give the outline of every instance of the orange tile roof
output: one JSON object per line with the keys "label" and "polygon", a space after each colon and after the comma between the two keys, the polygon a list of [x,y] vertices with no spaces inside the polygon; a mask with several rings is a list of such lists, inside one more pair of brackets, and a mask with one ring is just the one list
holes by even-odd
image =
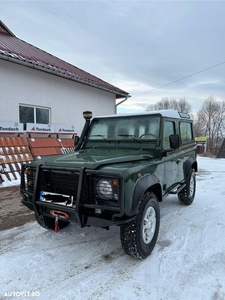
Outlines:
{"label": "orange tile roof", "polygon": [[64,138],[59,139],[51,137],[43,138],[29,138],[25,139],[24,137],[1,137],[0,140],[0,184],[7,180],[11,181],[13,180],[20,179],[21,164],[33,161],[34,157],[56,155],[60,155],[70,153],[74,151],[74,139]]}
{"label": "orange tile roof", "polygon": [[40,156],[44,156],[57,155],[62,154],[59,148],[60,147],[41,148],[35,147],[37,148],[31,148],[31,153],[32,151],[33,156],[37,157]]}
{"label": "orange tile roof", "polygon": [[21,146],[26,146],[27,144],[24,137],[0,137],[0,148],[1,146],[5,147],[10,146],[16,146],[14,145]]}
{"label": "orange tile roof", "polygon": [[20,176],[21,164],[24,163],[28,162],[33,161],[33,157],[28,146],[27,145],[25,138],[21,137],[6,137],[2,138],[1,136],[0,141],[0,184],[5,181],[9,181],[16,180],[20,179]]}
{"label": "orange tile roof", "polygon": [[31,148],[39,148],[56,147],[60,147],[60,145],[57,139],[53,137],[46,137],[48,138],[42,137],[38,137],[36,138],[28,138],[28,142]]}
{"label": "orange tile roof", "polygon": [[61,138],[63,139],[58,139],[59,144],[60,142],[61,147],[65,147],[63,148],[69,147],[70,149],[70,147],[74,148],[74,139]]}

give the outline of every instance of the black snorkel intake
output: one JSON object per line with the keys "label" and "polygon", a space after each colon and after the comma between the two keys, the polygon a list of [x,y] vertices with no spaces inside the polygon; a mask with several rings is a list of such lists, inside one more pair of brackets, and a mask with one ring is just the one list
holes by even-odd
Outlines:
{"label": "black snorkel intake", "polygon": [[82,145],[85,137],[88,131],[90,125],[90,121],[92,117],[92,112],[90,111],[84,111],[83,114],[83,116],[86,121],[80,137],[81,138],[77,137],[79,136],[75,137],[75,151],[78,151]]}

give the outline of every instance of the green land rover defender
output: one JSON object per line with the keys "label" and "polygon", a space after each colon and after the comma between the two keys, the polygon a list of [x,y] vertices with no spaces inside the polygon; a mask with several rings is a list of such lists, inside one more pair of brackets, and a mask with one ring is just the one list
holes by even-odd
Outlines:
{"label": "green land rover defender", "polygon": [[22,166],[21,175],[21,187],[22,203],[34,211],[37,222],[45,228],[57,231],[65,227],[71,222],[77,222],[81,227],[88,226],[107,228],[112,225],[120,225],[120,237],[123,250],[129,255],[136,258],[146,258],[152,251],[156,243],[159,231],[160,219],[159,203],[169,194],[177,194],[180,204],[189,205],[194,201],[196,186],[195,174],[197,170],[196,151],[196,145],[193,133],[193,123],[190,115],[171,110],[145,112],[141,114],[117,115],[105,116],[92,118],[92,114],[88,111],[84,112],[85,124],[80,137],[75,136],[75,148],[73,153],[51,157],[46,160],[39,160]]}

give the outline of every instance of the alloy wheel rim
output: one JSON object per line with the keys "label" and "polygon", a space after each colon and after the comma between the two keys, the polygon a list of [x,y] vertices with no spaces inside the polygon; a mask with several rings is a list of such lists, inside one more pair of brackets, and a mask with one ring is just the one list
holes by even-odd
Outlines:
{"label": "alloy wheel rim", "polygon": [[189,186],[189,195],[192,196],[193,196],[195,188],[194,174],[193,173],[190,179]]}
{"label": "alloy wheel rim", "polygon": [[145,244],[149,244],[152,240],[155,233],[156,225],[156,213],[155,209],[151,206],[149,207],[148,207],[146,211],[143,219],[143,223],[142,234],[143,240]]}

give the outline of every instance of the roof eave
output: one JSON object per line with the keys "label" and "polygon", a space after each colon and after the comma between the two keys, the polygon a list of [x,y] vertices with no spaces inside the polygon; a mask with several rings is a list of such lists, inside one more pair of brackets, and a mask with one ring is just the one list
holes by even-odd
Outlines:
{"label": "roof eave", "polygon": [[116,99],[126,98],[131,97],[129,94],[129,93],[117,91],[114,90],[88,81],[88,80],[78,78],[72,75],[68,75],[57,71],[55,70],[49,69],[26,61],[20,60],[17,58],[12,57],[7,55],[1,54],[0,55],[0,59],[2,59],[8,61],[25,66],[31,68],[32,68],[61,77],[71,80],[93,87],[112,93],[116,95]]}

